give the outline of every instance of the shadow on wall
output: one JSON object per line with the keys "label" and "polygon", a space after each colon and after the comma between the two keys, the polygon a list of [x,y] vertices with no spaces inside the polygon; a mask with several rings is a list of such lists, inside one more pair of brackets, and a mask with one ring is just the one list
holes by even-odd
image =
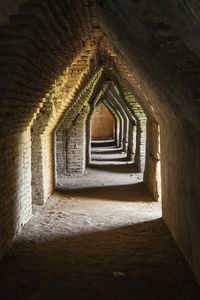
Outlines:
{"label": "shadow on wall", "polygon": [[37,240],[27,240],[16,243],[9,257],[1,264],[0,273],[0,289],[1,299],[71,299],[95,299],[99,300],[106,299],[114,300],[133,299],[200,299],[200,290],[195,282],[192,274],[170,235],[162,219],[157,219],[149,221],[106,231],[78,234],[74,236],[58,236],[53,239],[41,242]]}

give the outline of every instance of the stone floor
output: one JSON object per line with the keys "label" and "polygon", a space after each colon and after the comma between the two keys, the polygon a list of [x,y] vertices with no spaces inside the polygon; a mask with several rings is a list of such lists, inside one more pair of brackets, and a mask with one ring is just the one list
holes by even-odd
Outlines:
{"label": "stone floor", "polygon": [[127,188],[122,186],[123,192],[119,192],[120,187],[102,187],[101,192],[94,188],[82,190],[55,193],[44,206],[35,206],[32,219],[26,224],[11,250],[0,265],[0,300],[26,299],[34,300],[38,299],[59,300],[65,299],[111,300],[164,299],[168,300],[179,299],[195,300],[200,298],[200,291],[187,264],[172,239],[161,217],[161,211],[160,204],[152,201],[153,200],[141,182]]}
{"label": "stone floor", "polygon": [[101,143],[101,146],[97,147],[91,147],[91,164],[100,165],[103,163],[105,165],[120,165],[133,164],[133,160],[132,162],[128,157],[127,152],[124,152],[123,148],[115,146],[106,146]]}
{"label": "stone floor", "polygon": [[131,186],[134,184],[142,182],[143,177],[143,173],[136,173],[134,169],[134,164],[127,164],[121,165],[118,163],[115,165],[106,165],[104,161],[103,165],[101,162],[99,165],[95,162],[95,163],[85,170],[84,176],[76,175],[76,174],[69,176],[59,176],[58,181],[57,187],[61,190],[87,189],[90,188],[116,186],[116,189],[126,188],[125,186]]}

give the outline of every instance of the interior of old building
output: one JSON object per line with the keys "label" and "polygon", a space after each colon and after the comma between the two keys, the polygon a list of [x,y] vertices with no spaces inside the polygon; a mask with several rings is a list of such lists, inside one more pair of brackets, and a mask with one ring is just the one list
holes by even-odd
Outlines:
{"label": "interior of old building", "polygon": [[200,299],[200,156],[200,4],[198,0],[9,0],[0,0],[0,172],[1,176],[0,187],[0,299],[7,299],[157,299]]}

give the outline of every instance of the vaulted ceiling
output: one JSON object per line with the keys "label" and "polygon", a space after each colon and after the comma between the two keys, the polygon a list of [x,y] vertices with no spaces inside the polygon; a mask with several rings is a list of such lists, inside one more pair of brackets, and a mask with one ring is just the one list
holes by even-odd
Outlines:
{"label": "vaulted ceiling", "polygon": [[[170,21],[164,14],[163,10],[170,11],[170,6],[166,3],[162,5],[151,4],[147,1],[101,1],[77,0],[73,1],[55,0],[35,0],[24,3],[20,8],[18,14],[10,16],[10,21],[1,26],[0,47],[1,60],[0,71],[2,80],[0,93],[2,101],[1,112],[1,122],[6,122],[8,131],[12,130],[13,118],[17,111],[19,128],[30,124],[40,109],[47,110],[52,106],[52,100],[55,109],[58,113],[57,118],[83,84],[99,66],[105,65],[116,72],[120,78],[138,98],[144,109],[160,119],[177,117],[187,119],[199,128],[199,89],[198,85],[200,60],[197,55],[199,50],[194,41],[190,44],[187,37],[181,32],[179,23]],[[182,5],[178,0],[174,14],[178,14],[178,10]],[[185,9],[185,13],[195,14],[190,5],[190,12]],[[193,19],[193,25],[197,25]],[[190,50],[195,50],[196,54]]]}

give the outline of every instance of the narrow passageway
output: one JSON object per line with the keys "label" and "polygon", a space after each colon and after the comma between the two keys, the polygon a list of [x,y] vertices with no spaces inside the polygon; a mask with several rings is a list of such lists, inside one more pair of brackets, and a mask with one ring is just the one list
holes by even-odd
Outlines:
{"label": "narrow passageway", "polygon": [[199,158],[200,142],[200,49],[197,36],[200,37],[200,2],[193,0],[167,0],[163,1],[129,0],[0,0],[0,176],[0,300],[46,299],[93,300],[165,299],[200,300],[200,183],[200,162]]}
{"label": "narrow passageway", "polygon": [[79,300],[86,299],[112,300],[143,299],[199,299],[200,291],[186,262],[178,249],[162,219],[161,203],[154,200],[143,183],[141,173],[134,173],[133,165],[129,164],[121,165],[102,165],[91,165],[82,176],[73,175],[63,178],[57,190],[43,206],[33,205],[33,217],[23,228],[21,233],[17,238],[13,247],[0,267],[0,289],[1,299],[61,299]]}
{"label": "narrow passageway", "polygon": [[129,299],[199,299],[200,292],[191,272],[171,237],[161,217],[160,203],[154,201],[142,184],[136,184],[133,188],[135,197],[132,198],[132,202],[128,201],[130,191],[125,189],[123,193],[123,202],[115,193],[107,195],[106,190],[100,194],[96,191],[91,192],[89,197],[87,191],[74,191],[62,193],[55,193],[48,201],[45,206],[35,206],[31,220],[26,224],[10,252],[0,267],[0,289],[1,299],[91,299],[97,299],[101,300],[114,299],[124,300]]}

